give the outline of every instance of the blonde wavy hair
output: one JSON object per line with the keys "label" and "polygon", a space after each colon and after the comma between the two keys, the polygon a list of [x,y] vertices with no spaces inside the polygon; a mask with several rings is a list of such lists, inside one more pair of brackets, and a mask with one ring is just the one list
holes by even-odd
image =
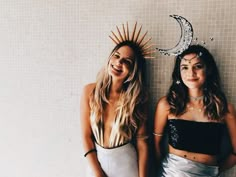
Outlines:
{"label": "blonde wavy hair", "polygon": [[128,46],[133,49],[134,53],[134,64],[130,72],[130,74],[126,80],[123,85],[123,89],[120,96],[116,109],[116,115],[121,112],[123,113],[118,115],[120,115],[122,120],[125,120],[125,124],[122,128],[123,132],[120,132],[124,135],[129,137],[133,135],[142,122],[146,119],[146,108],[143,106],[146,105],[147,99],[147,94],[145,86],[145,59],[143,56],[139,47],[133,43],[129,41],[125,41],[115,46],[111,53],[105,66],[101,70],[98,74],[95,87],[90,97],[90,106],[93,113],[96,117],[96,123],[100,125],[104,110],[106,104],[109,104],[109,96],[112,79],[108,72],[108,65],[110,58],[120,47],[124,46]]}

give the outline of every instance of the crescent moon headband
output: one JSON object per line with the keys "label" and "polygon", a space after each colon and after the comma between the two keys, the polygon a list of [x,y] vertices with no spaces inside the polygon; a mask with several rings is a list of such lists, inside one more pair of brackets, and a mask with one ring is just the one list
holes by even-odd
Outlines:
{"label": "crescent moon headband", "polygon": [[145,59],[155,58],[150,55],[155,52],[152,48],[153,44],[150,44],[151,38],[149,38],[145,40],[146,34],[147,36],[147,30],[140,38],[141,29],[142,31],[142,27],[141,25],[136,34],[137,25],[137,21],[135,24],[132,32],[130,36],[128,21],[126,25],[126,29],[124,24],[122,24],[122,29],[123,33],[121,33],[121,30],[116,25],[117,33],[116,35],[113,31],[111,31],[112,35],[109,35],[109,36],[116,45],[121,43],[127,41],[131,42],[139,48],[142,54]]}
{"label": "crescent moon headband", "polygon": [[198,58],[202,56],[202,52],[199,52],[199,54],[197,54],[193,57],[189,59],[187,59],[183,57],[180,59],[184,59],[183,60],[188,62],[190,64],[193,59]]}
{"label": "crescent moon headband", "polygon": [[166,55],[171,56],[169,55],[174,55],[176,56],[180,54],[189,47],[192,41],[193,37],[193,28],[191,24],[188,20],[181,16],[177,15],[171,15],[169,16],[173,18],[179,23],[181,30],[181,35],[179,41],[175,47],[168,49],[160,49],[156,48],[160,53]]}

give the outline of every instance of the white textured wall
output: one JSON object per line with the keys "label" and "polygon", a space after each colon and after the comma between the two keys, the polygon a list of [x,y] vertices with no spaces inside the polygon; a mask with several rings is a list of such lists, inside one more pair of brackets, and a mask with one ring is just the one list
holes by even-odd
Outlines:
{"label": "white textured wall", "polygon": [[[83,85],[94,81],[97,73],[107,57],[113,45],[108,36],[111,30],[115,30],[115,25],[120,25],[128,21],[132,24],[136,21],[143,25],[143,29],[148,31],[157,47],[172,47],[178,41],[179,33],[178,24],[167,15],[174,14],[182,15],[192,22],[197,38],[208,41],[208,37],[214,37],[216,41],[208,46],[216,57],[221,72],[225,90],[230,101],[236,104],[236,83],[234,74],[236,66],[235,55],[236,29],[236,21],[232,18],[236,16],[236,1],[232,0],[225,1],[221,0],[202,0],[196,1],[182,0],[178,1],[172,0],[151,0],[147,1],[139,0],[121,1],[99,0],[0,0],[0,177],[84,177],[86,162],[83,156],[80,133],[79,110],[79,102],[81,90]],[[156,53],[157,59],[148,61],[148,71],[149,81],[152,97],[152,103],[149,114],[153,116],[153,109],[158,98],[164,94],[169,84],[170,76],[172,70],[173,58],[162,56]],[[232,177],[235,172],[235,167],[228,176]]]}
{"label": "white textured wall", "polygon": [[5,0],[0,0],[0,177],[81,177],[80,160],[81,148],[79,140],[80,136],[79,131],[79,95],[78,86],[80,82],[79,69],[80,64],[78,54],[79,45],[78,38],[79,34],[78,5],[78,0]]}

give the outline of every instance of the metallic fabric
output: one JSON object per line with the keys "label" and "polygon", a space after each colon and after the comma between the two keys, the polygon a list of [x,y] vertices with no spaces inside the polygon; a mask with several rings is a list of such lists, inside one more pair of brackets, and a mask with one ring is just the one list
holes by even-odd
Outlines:
{"label": "metallic fabric", "polygon": [[[96,144],[97,154],[98,159],[102,168],[108,177],[138,177],[138,171],[137,154],[135,149],[132,144],[129,143],[122,146],[114,148],[108,149],[106,149]],[[92,173],[91,169],[88,168],[87,175],[87,177],[94,177],[93,173]]]}
{"label": "metallic fabric", "polygon": [[211,166],[200,163],[186,159],[182,157],[172,154],[167,154],[166,158],[163,160],[162,165],[162,169],[160,172],[160,173],[159,177],[217,177],[219,172],[219,168],[216,166]]}
{"label": "metallic fabric", "polygon": [[[130,123],[128,117],[123,115],[123,111],[121,108],[118,112],[113,124],[112,123],[112,128],[111,133],[109,139],[109,148],[112,148],[120,146],[126,143],[131,141],[133,135],[130,129],[127,128]],[[104,127],[103,118],[101,118],[97,123],[97,119],[93,112],[92,114],[91,112],[90,120],[93,133],[94,137],[96,141],[99,145],[104,147]]]}

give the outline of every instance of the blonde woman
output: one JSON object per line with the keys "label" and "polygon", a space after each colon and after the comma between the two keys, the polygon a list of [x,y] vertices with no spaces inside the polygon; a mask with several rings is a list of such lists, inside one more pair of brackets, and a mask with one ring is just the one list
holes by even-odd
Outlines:
{"label": "blonde woman", "polygon": [[104,68],[99,72],[96,83],[89,84],[84,87],[81,99],[81,112],[82,136],[85,153],[89,166],[89,172],[88,176],[105,177],[147,177],[148,146],[147,141],[148,136],[146,128],[147,116],[147,94],[145,88],[145,55],[144,45],[141,45],[143,39],[138,40],[130,39],[126,31],[124,36],[121,36],[119,42],[112,38],[116,45],[111,54]]}

